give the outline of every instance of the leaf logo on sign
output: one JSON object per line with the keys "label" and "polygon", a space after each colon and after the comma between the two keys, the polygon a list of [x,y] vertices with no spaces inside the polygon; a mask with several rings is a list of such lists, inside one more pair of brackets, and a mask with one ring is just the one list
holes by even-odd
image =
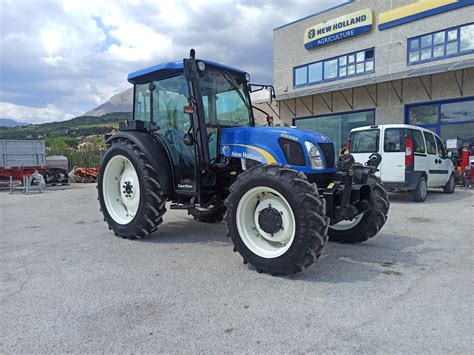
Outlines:
{"label": "leaf logo on sign", "polygon": [[312,39],[313,38],[315,37],[316,33],[315,29],[312,29],[308,31],[308,38]]}

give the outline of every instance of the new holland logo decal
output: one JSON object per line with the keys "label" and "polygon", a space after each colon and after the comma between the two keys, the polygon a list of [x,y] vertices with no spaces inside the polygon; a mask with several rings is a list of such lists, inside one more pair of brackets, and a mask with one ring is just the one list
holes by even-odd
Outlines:
{"label": "new holland logo decal", "polygon": [[343,16],[339,17],[306,29],[304,35],[304,44],[306,49],[316,48],[363,34],[367,33],[372,29],[373,21],[373,14],[371,9],[365,9]]}

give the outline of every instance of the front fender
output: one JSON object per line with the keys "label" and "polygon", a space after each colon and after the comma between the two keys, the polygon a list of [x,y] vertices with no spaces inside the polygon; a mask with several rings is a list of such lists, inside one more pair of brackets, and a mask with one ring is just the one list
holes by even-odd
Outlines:
{"label": "front fender", "polygon": [[147,132],[137,131],[120,131],[114,134],[106,140],[106,144],[110,144],[115,140],[122,138],[128,139],[138,146],[138,147],[144,154],[158,174],[158,178],[165,195],[172,196],[173,192],[173,178],[169,155],[164,144],[158,136]]}

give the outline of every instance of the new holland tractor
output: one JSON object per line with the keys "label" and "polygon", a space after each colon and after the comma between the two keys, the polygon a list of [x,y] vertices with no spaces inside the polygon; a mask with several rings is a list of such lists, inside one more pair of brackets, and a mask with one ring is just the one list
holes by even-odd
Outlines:
{"label": "new holland tractor", "polygon": [[119,131],[107,139],[108,149],[102,158],[98,184],[99,202],[105,220],[117,236],[130,239],[144,238],[155,232],[162,221],[169,201],[169,208],[186,210],[198,221],[212,223],[225,219],[234,250],[242,255],[244,263],[253,265],[258,272],[265,272],[275,275],[289,275],[305,269],[318,259],[328,239],[346,243],[357,243],[365,241],[377,234],[386,222],[389,205],[386,191],[379,178],[374,175],[381,159],[377,154],[371,156],[366,165],[356,164],[349,153],[337,159],[332,141],[320,132],[286,127],[256,127],[249,93],[268,86],[250,84],[247,72],[209,61],[196,59],[192,49],[190,58],[182,61],[164,63],[129,74],[128,81],[134,85],[133,120],[121,123]]}

